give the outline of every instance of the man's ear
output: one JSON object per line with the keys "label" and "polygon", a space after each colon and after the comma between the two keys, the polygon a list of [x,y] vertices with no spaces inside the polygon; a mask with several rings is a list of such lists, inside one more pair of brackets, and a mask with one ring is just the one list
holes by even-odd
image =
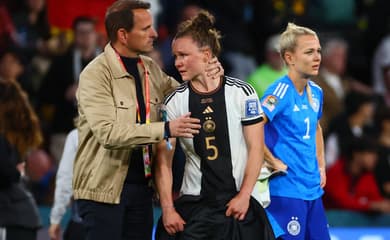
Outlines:
{"label": "man's ear", "polygon": [[120,43],[125,44],[126,44],[127,40],[127,32],[124,28],[120,28],[119,30],[118,28],[116,35],[117,33],[117,39]]}

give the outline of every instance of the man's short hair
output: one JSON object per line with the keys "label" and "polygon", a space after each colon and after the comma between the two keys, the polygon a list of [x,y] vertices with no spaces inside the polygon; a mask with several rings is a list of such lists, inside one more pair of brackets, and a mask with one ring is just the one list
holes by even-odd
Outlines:
{"label": "man's short hair", "polygon": [[127,31],[131,31],[134,25],[134,18],[133,9],[150,9],[150,3],[140,0],[119,0],[115,2],[107,9],[105,17],[105,25],[108,39],[112,42],[115,42],[117,39],[117,32],[120,28],[124,28]]}

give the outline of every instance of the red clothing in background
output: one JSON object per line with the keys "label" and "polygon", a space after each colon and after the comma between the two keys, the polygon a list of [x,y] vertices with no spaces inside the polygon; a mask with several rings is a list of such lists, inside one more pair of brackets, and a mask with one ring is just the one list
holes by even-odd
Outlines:
{"label": "red clothing in background", "polygon": [[97,22],[97,31],[105,33],[104,25],[104,21],[105,13],[107,9],[115,0],[69,0],[65,1],[51,0],[47,0],[48,14],[48,18],[51,26],[56,27],[62,29],[71,29],[73,21],[76,17],[81,16],[87,16],[94,17]]}
{"label": "red clothing in background", "polygon": [[334,165],[327,170],[327,183],[325,188],[324,203],[326,208],[340,209],[360,211],[369,211],[369,203],[383,200],[373,174],[372,172],[363,173],[357,178],[353,178],[345,169],[345,159],[339,159]]}

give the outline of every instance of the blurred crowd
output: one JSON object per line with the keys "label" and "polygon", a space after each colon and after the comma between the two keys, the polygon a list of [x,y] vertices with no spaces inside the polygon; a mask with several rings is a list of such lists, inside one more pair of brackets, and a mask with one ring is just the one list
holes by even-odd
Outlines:
{"label": "blurred crowd", "polygon": [[[175,69],[171,52],[171,44],[178,22],[192,17],[202,8],[207,9],[215,15],[217,27],[223,32],[223,52],[220,59],[227,75],[245,80],[252,84],[261,96],[267,86],[286,72],[278,52],[278,35],[289,21],[314,29],[319,33],[322,47],[322,62],[319,76],[315,80],[324,90],[323,116],[321,122],[324,130],[328,178],[324,203],[330,209],[347,209],[357,211],[390,213],[390,123],[390,16],[386,0],[314,0],[310,1],[298,0],[197,0],[151,0],[152,10],[156,20],[155,25],[159,35],[155,50],[150,54],[167,73],[180,81],[180,76]],[[30,150],[25,158],[28,183],[38,204],[52,205],[55,177],[67,134],[74,128],[74,118],[77,114],[75,94],[81,70],[96,56],[101,52],[106,42],[105,32],[97,27],[103,20],[90,14],[83,14],[74,17],[70,28],[59,28],[50,21],[46,0],[1,0],[0,5],[0,81],[17,82],[26,93],[31,104],[38,117],[43,135],[43,145]],[[82,5],[86,0],[76,2]]]}

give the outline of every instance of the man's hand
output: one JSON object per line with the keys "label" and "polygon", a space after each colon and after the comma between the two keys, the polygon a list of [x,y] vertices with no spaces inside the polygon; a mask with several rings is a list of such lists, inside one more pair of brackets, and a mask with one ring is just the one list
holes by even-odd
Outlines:
{"label": "man's hand", "polygon": [[62,239],[60,237],[61,233],[61,229],[59,224],[51,224],[48,231],[50,239],[51,240],[58,240]]}
{"label": "man's hand", "polygon": [[206,70],[207,76],[211,76],[213,80],[214,79],[220,79],[220,77],[224,75],[224,70],[221,64],[218,59],[219,58],[214,57],[209,61],[209,65],[206,68]]}
{"label": "man's hand", "polygon": [[232,199],[231,199],[227,205],[226,216],[231,216],[238,220],[243,220],[245,217],[248,210],[249,206],[250,195],[248,194],[246,195],[239,193]]}
{"label": "man's hand", "polygon": [[169,128],[171,136],[172,137],[178,137],[193,138],[194,134],[198,134],[201,127],[199,119],[193,118],[190,117],[191,113],[188,113],[174,120],[170,121],[169,122]]}
{"label": "man's hand", "polygon": [[163,210],[162,218],[164,227],[169,234],[172,235],[176,234],[176,233],[184,230],[184,226],[185,222],[181,217],[176,211],[173,207],[172,208],[164,209]]}

